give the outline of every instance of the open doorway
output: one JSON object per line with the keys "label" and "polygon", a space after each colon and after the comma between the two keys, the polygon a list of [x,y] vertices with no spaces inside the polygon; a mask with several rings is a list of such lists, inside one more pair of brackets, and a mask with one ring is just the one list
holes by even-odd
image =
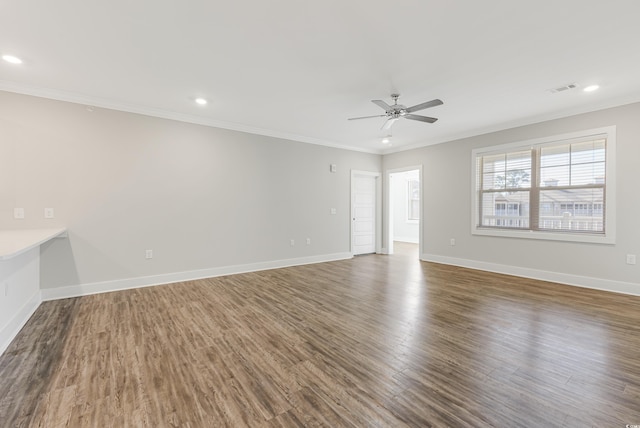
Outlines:
{"label": "open doorway", "polygon": [[391,170],[387,172],[388,184],[388,221],[387,228],[388,234],[387,245],[388,254],[393,254],[396,250],[400,250],[404,253],[410,252],[419,258],[422,251],[421,240],[422,222],[421,217],[422,195],[421,174],[422,170],[420,166]]}

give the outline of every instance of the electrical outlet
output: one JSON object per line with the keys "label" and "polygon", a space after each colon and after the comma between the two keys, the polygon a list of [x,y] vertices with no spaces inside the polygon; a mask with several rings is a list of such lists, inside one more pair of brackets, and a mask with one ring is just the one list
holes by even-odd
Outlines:
{"label": "electrical outlet", "polygon": [[456,244],[456,240],[453,238],[450,239],[450,244],[451,246],[455,246]]}
{"label": "electrical outlet", "polygon": [[24,208],[14,208],[14,218],[17,219],[24,219],[25,217],[25,212]]}
{"label": "electrical outlet", "polygon": [[626,263],[630,265],[635,265],[636,263],[636,255],[634,254],[627,254],[626,257]]}
{"label": "electrical outlet", "polygon": [[290,241],[290,246],[295,246],[295,241],[296,240],[292,239]]}
{"label": "electrical outlet", "polygon": [[306,241],[306,245],[311,245],[311,238],[307,238]]}
{"label": "electrical outlet", "polygon": [[330,210],[330,214],[332,215],[336,215],[337,211],[337,209],[335,208],[331,208]]}
{"label": "electrical outlet", "polygon": [[45,208],[44,211],[44,218],[47,219],[53,219],[54,217],[54,209],[52,208]]}
{"label": "electrical outlet", "polygon": [[147,250],[145,250],[145,258],[148,259],[152,259],[153,257],[153,250],[149,249]]}

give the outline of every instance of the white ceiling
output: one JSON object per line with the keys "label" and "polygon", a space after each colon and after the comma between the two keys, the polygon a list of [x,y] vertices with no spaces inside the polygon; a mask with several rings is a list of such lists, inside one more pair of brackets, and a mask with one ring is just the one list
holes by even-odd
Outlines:
{"label": "white ceiling", "polygon": [[[21,66],[0,61],[0,89],[309,142],[378,153],[443,142],[457,138],[621,104],[640,101],[640,0],[560,0],[516,1],[512,0],[458,1],[412,0],[383,1],[377,0],[240,0],[223,2],[211,0],[109,0],[0,0],[0,54],[13,54],[25,60]],[[347,118],[384,113],[369,100],[382,99],[391,104],[390,93],[401,93],[400,103],[409,106],[440,97],[445,105],[416,113],[440,118],[434,125],[402,119],[393,126],[393,147],[381,145],[383,118],[347,122]],[[571,83],[584,87],[595,82],[602,88],[588,94],[579,89],[552,94],[548,89]],[[210,103],[202,108],[192,101],[197,97],[206,97]]]}

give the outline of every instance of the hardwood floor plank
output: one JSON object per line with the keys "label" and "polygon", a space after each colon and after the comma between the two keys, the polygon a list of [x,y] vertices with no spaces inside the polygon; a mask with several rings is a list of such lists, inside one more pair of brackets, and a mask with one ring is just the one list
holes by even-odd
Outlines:
{"label": "hardwood floor plank", "polygon": [[398,244],[396,256],[362,256],[349,260],[213,278],[43,303],[0,359],[0,427],[69,427],[294,427],[307,426],[356,427],[448,426],[465,427],[542,426],[546,427],[623,426],[640,422],[640,298],[418,261],[414,246]]}
{"label": "hardwood floor plank", "polygon": [[311,389],[307,387],[302,387],[292,398],[292,403],[294,407],[297,418],[303,420],[305,426],[318,427],[357,427],[349,417],[350,412],[339,404],[333,401],[326,401],[320,397]]}
{"label": "hardwood floor plank", "polygon": [[[0,359],[0,408],[0,422],[5,423],[9,426],[31,426],[31,422],[42,397],[49,392],[49,386],[63,357],[67,337],[65,333],[69,329],[77,311],[77,299],[66,299],[56,302],[46,302],[41,305]],[[54,325],[56,330],[51,330]]]}

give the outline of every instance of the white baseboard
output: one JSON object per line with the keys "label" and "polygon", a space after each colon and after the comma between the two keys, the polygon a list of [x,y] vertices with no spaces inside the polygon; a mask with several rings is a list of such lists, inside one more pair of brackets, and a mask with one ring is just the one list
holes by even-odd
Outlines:
{"label": "white baseboard", "polygon": [[39,306],[42,301],[40,289],[22,306],[22,307],[10,321],[0,331],[0,355],[2,355]]}
{"label": "white baseboard", "polygon": [[486,271],[528,278],[559,283],[578,287],[594,289],[631,295],[640,296],[640,284],[599,278],[568,274],[499,264],[444,256],[428,254],[421,254],[421,260],[431,262],[452,265]]}
{"label": "white baseboard", "polygon": [[213,268],[191,271],[171,273],[144,277],[131,278],[61,287],[41,290],[43,301],[54,300],[115,291],[145,287],[220,276],[244,273],[302,265],[349,259],[353,257],[352,253],[344,252],[324,255],[246,264]]}

